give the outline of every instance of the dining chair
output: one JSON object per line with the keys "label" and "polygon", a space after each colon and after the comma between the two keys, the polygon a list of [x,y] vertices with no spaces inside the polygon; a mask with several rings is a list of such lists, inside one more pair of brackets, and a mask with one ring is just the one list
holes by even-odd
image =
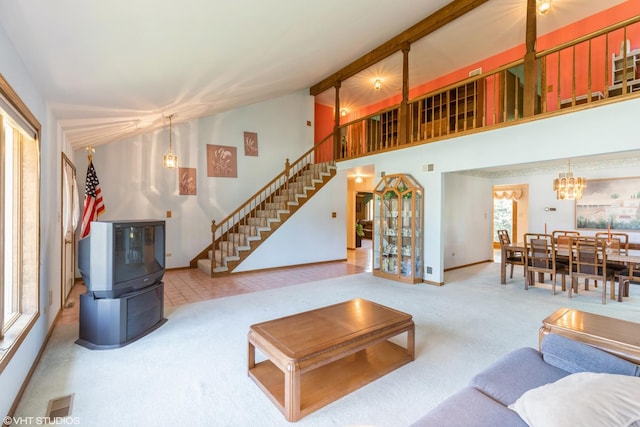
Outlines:
{"label": "dining chair", "polygon": [[557,258],[568,265],[568,255],[570,247],[570,240],[572,237],[576,237],[580,236],[580,232],[572,230],[554,230],[552,233],[553,241],[556,245],[557,251]]}
{"label": "dining chair", "polygon": [[[605,248],[608,254],[613,253],[623,255],[629,255],[629,237],[627,233],[615,232],[608,232],[596,232],[595,237],[605,240]],[[612,270],[614,274],[614,281],[618,283],[618,288],[621,289],[621,284],[620,273],[624,270],[628,268],[624,262],[616,261],[607,261],[607,270]],[[610,289],[611,299],[615,299],[615,286],[611,285]]]}
{"label": "dining chair", "polygon": [[578,288],[579,280],[583,278],[585,290],[588,290],[588,281],[591,279],[602,282],[602,303],[606,305],[606,297],[607,281],[610,280],[612,287],[614,282],[613,271],[605,269],[606,259],[605,240],[591,236],[581,236],[571,238],[573,256],[569,257],[570,264],[569,268],[570,284],[568,294],[570,298],[573,292],[578,293]]}
{"label": "dining chair", "polygon": [[523,266],[523,276],[525,273],[524,264],[525,266],[524,256],[522,252],[513,250],[506,247],[511,244],[511,241],[508,230],[504,229],[499,229],[497,232],[501,249],[501,255],[506,262],[506,264],[510,265],[510,278],[513,278],[514,265],[518,265]]}
{"label": "dining chair", "polygon": [[[554,245],[552,234],[528,233],[524,235],[525,241],[525,267],[526,271],[525,290],[528,290],[528,287],[544,281],[544,274],[550,274],[552,282],[552,294],[555,295],[556,291],[556,282],[557,274],[561,274],[562,290],[566,290],[565,274],[567,273],[567,265],[557,262],[555,245]],[[538,273],[539,281],[535,282],[535,274]]]}

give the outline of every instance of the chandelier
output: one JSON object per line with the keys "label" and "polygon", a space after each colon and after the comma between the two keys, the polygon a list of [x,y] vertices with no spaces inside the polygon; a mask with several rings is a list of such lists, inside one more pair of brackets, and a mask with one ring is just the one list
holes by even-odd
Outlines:
{"label": "chandelier", "polygon": [[173,115],[166,116],[169,120],[169,152],[163,155],[163,166],[167,168],[173,168],[177,167],[178,161],[178,156],[172,153],[172,117]]}
{"label": "chandelier", "polygon": [[545,15],[550,11],[551,7],[551,0],[537,0],[537,10],[539,15]]}
{"label": "chandelier", "polygon": [[568,163],[568,171],[565,173],[559,173],[559,177],[553,180],[553,190],[557,192],[557,199],[564,200],[578,200],[582,198],[582,194],[587,185],[586,179],[581,177],[574,177],[570,169],[570,160]]}

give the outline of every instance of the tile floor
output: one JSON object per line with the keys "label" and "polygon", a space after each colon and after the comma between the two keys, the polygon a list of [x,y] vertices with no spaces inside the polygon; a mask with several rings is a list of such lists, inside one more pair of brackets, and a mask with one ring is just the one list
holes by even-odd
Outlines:
{"label": "tile floor", "polygon": [[[363,239],[361,248],[347,251],[347,260],[321,263],[253,272],[239,273],[224,277],[216,278],[211,278],[197,269],[184,268],[166,271],[163,279],[165,284],[165,308],[210,299],[235,295],[298,284],[364,272],[372,270],[371,251],[371,240]],[[82,281],[78,281],[72,289],[66,304],[58,319],[58,323],[78,323],[80,295],[87,291]]]}

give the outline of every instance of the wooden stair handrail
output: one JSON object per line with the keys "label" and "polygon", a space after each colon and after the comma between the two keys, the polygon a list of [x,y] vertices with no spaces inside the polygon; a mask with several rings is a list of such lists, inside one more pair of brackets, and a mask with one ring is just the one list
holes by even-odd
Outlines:
{"label": "wooden stair handrail", "polygon": [[[211,220],[211,228],[212,236],[211,245],[204,250],[193,259],[190,264],[194,266],[200,258],[210,250],[212,251],[211,264],[211,274],[216,267],[215,252],[216,242],[229,232],[261,204],[266,202],[268,198],[274,195],[278,189],[284,186],[287,190],[289,187],[289,181],[311,162],[310,156],[329,141],[333,142],[333,132],[332,132],[308,150],[292,163],[290,163],[288,157],[285,161],[285,166],[282,172],[276,175],[272,180],[251,196],[237,208],[221,221],[216,224],[215,220]],[[333,154],[326,161],[333,161]],[[244,215],[239,216],[243,211]],[[215,235],[219,232],[218,236]]]}
{"label": "wooden stair handrail", "polygon": [[290,171],[294,168],[313,152],[319,148],[319,146],[328,141],[333,134],[330,135],[310,149],[297,159],[294,163],[289,166],[289,159],[287,158],[285,162],[285,169],[253,195],[246,200],[240,207],[235,210],[220,222],[220,224],[224,224],[234,217],[237,214],[243,210],[243,208],[251,204],[255,200],[265,191],[274,184],[282,177],[286,177],[287,187]]}

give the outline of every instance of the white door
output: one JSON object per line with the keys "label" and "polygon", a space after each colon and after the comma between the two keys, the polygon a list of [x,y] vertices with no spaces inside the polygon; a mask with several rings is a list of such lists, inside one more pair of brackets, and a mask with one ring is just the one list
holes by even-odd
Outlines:
{"label": "white door", "polygon": [[62,296],[61,301],[63,307],[75,282],[75,231],[78,221],[79,214],[78,197],[76,182],[76,172],[75,167],[67,157],[62,153],[62,209],[63,217],[61,222],[62,244],[61,270],[62,272]]}

